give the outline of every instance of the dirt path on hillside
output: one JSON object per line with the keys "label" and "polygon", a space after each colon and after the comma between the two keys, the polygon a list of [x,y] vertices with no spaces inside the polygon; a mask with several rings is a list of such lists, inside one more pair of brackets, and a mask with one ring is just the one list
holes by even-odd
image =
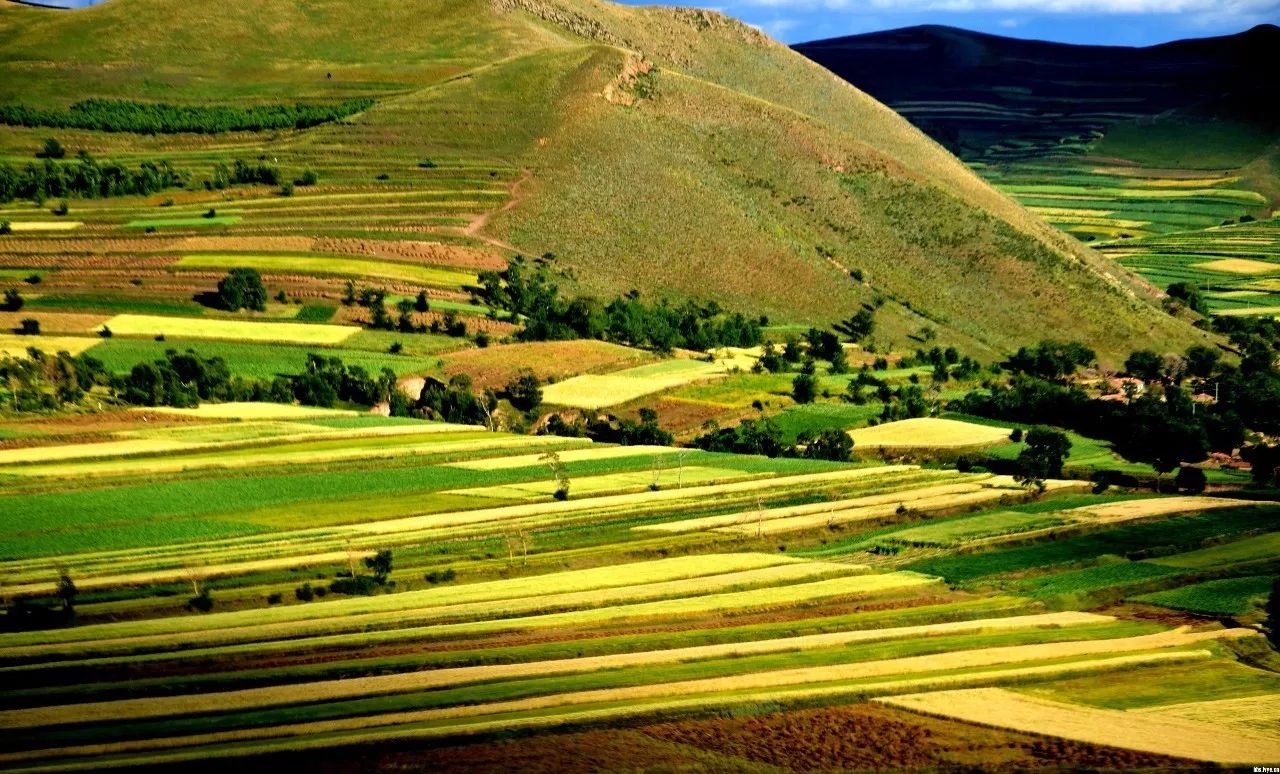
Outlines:
{"label": "dirt path on hillside", "polygon": [[494,216],[512,210],[524,200],[525,194],[521,189],[524,183],[532,178],[532,173],[527,167],[521,170],[520,177],[508,187],[509,197],[502,207],[483,213],[472,218],[462,232],[467,236],[472,237],[492,246],[511,251],[516,253],[516,248],[508,243],[485,235],[481,233],[487,226]]}

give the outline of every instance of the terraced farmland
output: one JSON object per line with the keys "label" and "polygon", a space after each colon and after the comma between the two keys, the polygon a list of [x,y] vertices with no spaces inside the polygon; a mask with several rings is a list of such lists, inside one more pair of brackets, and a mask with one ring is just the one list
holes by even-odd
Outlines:
{"label": "terraced farmland", "polygon": [[[1207,623],[1190,631],[1090,608],[1115,590],[1175,589],[1204,570],[1257,573],[1276,506],[1201,498],[1113,499],[1055,489],[1040,497],[1005,478],[900,465],[823,463],[491,433],[470,427],[245,404],[211,404],[197,411],[135,411],[151,421],[130,425],[108,414],[64,437],[55,423],[22,425],[41,444],[7,449],[0,461],[3,594],[32,605],[54,593],[60,572],[77,583],[76,626],[0,634],[0,725],[10,742],[0,760],[14,770],[220,761],[285,751],[298,755],[389,741],[443,743],[517,729],[554,735],[567,726],[604,727],[625,719],[680,719],[725,710],[847,703],[905,694],[904,707],[935,691],[1051,688],[1090,676],[1122,681],[1187,664],[1215,670],[1259,642],[1253,630]],[[1170,525],[1186,521],[1181,553],[1081,569],[1090,545],[1126,529],[1135,552]],[[543,449],[555,448],[570,484],[567,501],[553,499]],[[393,565],[381,581],[367,574],[365,560],[389,549]],[[1146,750],[1142,744],[1115,734],[1092,742]],[[1223,738],[1253,745],[1253,731],[1226,727]],[[1148,568],[1145,573],[1096,574],[1109,567]],[[1034,564],[1015,560],[1019,552],[1041,551]],[[1071,544],[1057,566],[1047,553]],[[89,427],[101,440],[76,444]],[[1139,599],[1175,605],[1157,594]]]}

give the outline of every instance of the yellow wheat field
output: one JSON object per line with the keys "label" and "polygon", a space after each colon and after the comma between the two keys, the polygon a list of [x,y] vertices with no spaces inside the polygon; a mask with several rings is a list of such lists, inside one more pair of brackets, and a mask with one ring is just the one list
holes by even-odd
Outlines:
{"label": "yellow wheat field", "polygon": [[1158,718],[1180,719],[1230,727],[1245,733],[1254,733],[1268,735],[1274,738],[1280,737],[1280,694],[1267,694],[1261,696],[1167,705],[1129,711],[1133,713]]}
{"label": "yellow wheat field", "polygon": [[1226,764],[1269,763],[1280,761],[1280,734],[1258,734],[1237,729],[1221,723],[1191,720],[1148,713],[1094,708],[1027,696],[1000,688],[973,689],[925,693],[877,699],[884,703],[929,714],[990,726],[1160,754]]}
{"label": "yellow wheat field", "polygon": [[60,220],[58,221],[12,221],[10,226],[13,233],[70,231],[81,227],[84,223],[77,221],[68,221]]}
{"label": "yellow wheat field", "polygon": [[1006,428],[992,427],[954,420],[928,417],[897,421],[851,431],[856,447],[882,447],[905,448],[911,447],[954,448],[991,445],[1008,440],[1010,430]]}
{"label": "yellow wheat field", "polygon": [[1123,501],[1071,509],[1063,512],[1071,516],[1104,523],[1109,523],[1174,514],[1199,512],[1217,509],[1263,505],[1261,501],[1240,500],[1224,498],[1197,496],[1177,496]]}
{"label": "yellow wheat field", "polygon": [[1237,274],[1262,274],[1280,271],[1280,264],[1241,258],[1229,258],[1193,264],[1191,268]]}
{"label": "yellow wheat field", "polygon": [[150,336],[163,335],[178,338],[213,339],[329,345],[339,344],[361,329],[355,326],[274,322],[269,321],[171,317],[153,315],[121,314],[113,317],[104,324],[116,335],[133,336]]}
{"label": "yellow wheat field", "polygon": [[1113,617],[1079,612],[1059,612],[891,628],[838,632],[774,639],[547,661],[448,668],[371,677],[320,681],[298,685],[284,685],[187,696],[156,697],[4,711],[0,711],[0,728],[14,729],[84,722],[98,718],[137,719],[201,712],[225,712],[287,704],[333,701],[358,697],[438,689],[476,682],[589,672],[610,669],[772,653],[832,648],[852,644],[910,638],[1047,627],[1080,626],[1114,621]]}
{"label": "yellow wheat field", "polygon": [[82,444],[68,444],[52,446],[42,446],[0,450],[0,465],[114,457],[141,454],[168,452],[192,448],[193,444],[175,440],[145,439],[135,439]]}
{"label": "yellow wheat field", "polygon": [[0,334],[0,357],[26,358],[29,348],[36,348],[49,355],[64,351],[72,355],[78,355],[99,343],[102,339],[76,336],[30,336],[7,334]]}
{"label": "yellow wheat field", "polygon": [[211,419],[238,419],[271,420],[348,417],[360,415],[356,411],[286,404],[250,402],[227,402],[225,403],[204,403],[194,408],[155,407],[134,410],[147,413],[162,413]]}

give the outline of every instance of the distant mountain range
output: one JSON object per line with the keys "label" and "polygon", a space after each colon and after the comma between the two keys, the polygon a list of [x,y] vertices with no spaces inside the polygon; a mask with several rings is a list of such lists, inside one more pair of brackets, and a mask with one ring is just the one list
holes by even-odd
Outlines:
{"label": "distant mountain range", "polygon": [[1213,118],[1280,127],[1280,82],[1274,76],[1280,43],[1280,26],[1265,24],[1235,35],[1178,41],[1144,48],[1088,46],[1009,38],[942,26],[920,26],[810,42],[793,48],[891,107],[961,156],[972,160],[1010,141],[1040,145],[1096,136],[1115,123],[1158,117]]}

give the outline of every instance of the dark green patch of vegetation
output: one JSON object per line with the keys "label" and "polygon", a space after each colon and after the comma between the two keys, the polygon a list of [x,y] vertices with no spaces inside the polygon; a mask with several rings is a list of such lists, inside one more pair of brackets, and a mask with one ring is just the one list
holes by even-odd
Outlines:
{"label": "dark green patch of vegetation", "polygon": [[123,100],[91,99],[78,102],[65,109],[45,109],[22,106],[0,106],[0,124],[14,126],[64,128],[147,134],[178,133],[216,133],[232,131],[259,131],[275,129],[302,129],[342,119],[371,107],[375,101],[363,97],[329,105],[301,104],[273,104],[242,107],[224,106],[184,106]]}

